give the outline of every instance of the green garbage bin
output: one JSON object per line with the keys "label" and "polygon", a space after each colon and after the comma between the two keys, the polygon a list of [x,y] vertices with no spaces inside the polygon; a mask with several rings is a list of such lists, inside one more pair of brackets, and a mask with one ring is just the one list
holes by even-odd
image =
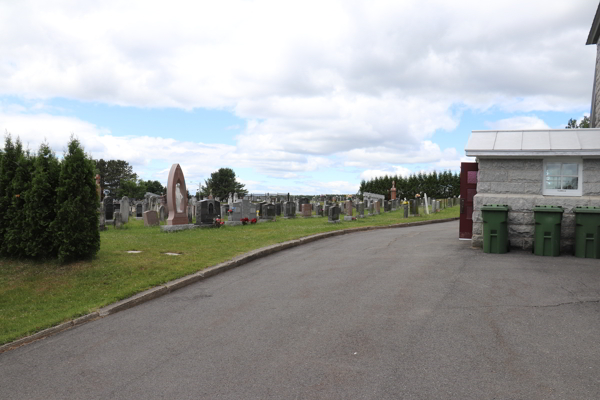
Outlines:
{"label": "green garbage bin", "polygon": [[577,207],[574,209],[576,226],[575,231],[575,257],[600,259],[600,207]]}
{"label": "green garbage bin", "polygon": [[507,252],[509,247],[508,236],[508,229],[507,224],[509,207],[506,205],[501,205],[492,204],[488,205],[483,205],[481,209],[483,222],[483,249],[485,253],[490,253],[503,254]]}
{"label": "green garbage bin", "polygon": [[534,254],[544,256],[559,256],[560,252],[561,220],[564,210],[561,206],[536,206],[534,209],[535,231],[534,236]]}

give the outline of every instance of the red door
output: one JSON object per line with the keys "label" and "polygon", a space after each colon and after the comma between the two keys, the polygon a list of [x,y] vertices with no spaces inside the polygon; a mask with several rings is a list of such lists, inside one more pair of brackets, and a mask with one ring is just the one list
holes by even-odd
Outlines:
{"label": "red door", "polygon": [[472,216],[473,212],[473,199],[476,193],[477,185],[478,167],[478,163],[469,163],[463,162],[461,165],[460,188],[460,210],[459,233],[459,239],[471,239],[473,226]]}

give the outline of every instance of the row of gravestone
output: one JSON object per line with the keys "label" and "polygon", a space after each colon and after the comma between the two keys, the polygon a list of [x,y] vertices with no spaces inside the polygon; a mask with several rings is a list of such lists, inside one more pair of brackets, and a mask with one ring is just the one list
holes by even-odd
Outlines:
{"label": "row of gravestone", "polygon": [[[129,217],[134,215],[138,218],[142,218],[143,210],[143,202],[136,202],[135,204],[131,204],[130,200],[125,196],[119,201],[115,201],[111,196],[107,196],[103,199],[102,203],[104,211],[104,216],[105,220],[112,220],[115,213],[118,212],[122,214],[121,217],[125,219],[125,223]],[[127,215],[123,212],[127,209]]]}
{"label": "row of gravestone", "polygon": [[107,196],[100,204],[99,229],[104,230],[107,221],[111,221],[116,228],[120,228],[123,224],[127,223],[131,214],[130,202],[127,196],[123,197],[119,202],[114,202],[111,197]]}
{"label": "row of gravestone", "polygon": [[[229,215],[227,225],[240,225],[246,219],[270,220],[283,213],[284,218],[292,218],[296,217],[297,209],[297,205],[301,205],[301,211],[297,211],[304,217],[318,217],[327,216],[330,222],[338,222],[340,214],[345,214],[345,220],[349,220],[353,219],[354,206],[356,208],[357,218],[365,218],[365,210],[369,210],[367,216],[375,215],[381,213],[381,208],[385,212],[396,210],[402,205],[404,209],[406,218],[409,216],[409,205],[403,205],[400,199],[397,199],[389,201],[385,200],[358,202],[354,205],[352,201],[346,201],[342,208],[340,205],[326,201],[324,205],[318,203],[310,204],[308,199],[299,199],[295,202],[286,202],[271,204],[264,202],[256,203],[252,203],[248,200],[239,201],[231,205],[224,205],[221,211],[221,215]],[[410,211],[410,215],[419,215],[418,209],[419,205],[415,199],[409,203],[413,205]],[[313,216],[313,209],[315,213]]]}
{"label": "row of gravestone", "polygon": [[[311,217],[313,206],[317,217],[327,215],[332,223],[339,219],[339,213],[346,213],[345,219],[353,219],[353,203],[351,199],[346,201],[344,209],[335,203],[326,202],[322,207],[319,202],[311,204],[309,198],[301,197],[295,202],[290,201],[271,203],[265,201],[258,203],[253,203],[248,200],[234,201],[236,196],[232,195],[229,200],[225,210],[221,209],[221,203],[216,199],[210,198],[199,202],[193,201],[188,204],[187,193],[184,176],[180,164],[173,164],[169,173],[166,196],[158,196],[151,193],[147,193],[142,204],[142,216],[146,225],[155,225],[160,220],[166,218],[168,227],[179,225],[192,225],[194,213],[196,217],[196,225],[213,225],[218,217],[227,213],[231,224],[241,223],[256,218],[261,221],[272,220],[283,212],[285,218],[294,218],[299,211],[304,217]],[[356,204],[359,219],[364,216],[365,209],[369,209],[369,215],[380,213],[382,207],[384,212],[396,210],[402,202],[394,196],[392,201],[383,200],[381,195],[369,194],[363,201]],[[107,220],[112,217],[114,223],[127,223],[130,211],[129,199],[125,197],[116,204],[108,197],[102,204],[102,219]],[[415,199],[404,203],[405,214],[417,215],[421,199]],[[139,205],[136,205],[136,215],[139,215]],[[119,209],[115,212],[115,205]]]}
{"label": "row of gravestone", "polygon": [[[112,197],[106,196],[100,204],[100,208],[99,229],[104,231],[106,222],[111,222],[115,228],[120,228],[122,225],[127,223],[130,217],[134,215],[138,218],[144,218],[144,202],[138,202],[134,205],[130,205],[129,197],[125,196],[119,201],[114,201]],[[152,211],[156,213],[156,222],[149,225],[157,225],[159,221],[165,221],[167,217],[166,207],[163,205],[159,205],[157,211]]]}
{"label": "row of gravestone", "polygon": [[[219,201],[206,199],[188,206],[188,222],[192,224],[192,216],[196,214],[196,225],[214,225],[215,219],[228,214],[227,225],[240,225],[245,218],[249,220],[256,218],[259,222],[272,220],[281,215],[285,218],[294,218],[298,212],[304,217],[320,217],[327,216],[331,222],[339,221],[339,214],[345,214],[345,220],[351,220],[356,210],[356,218],[365,218],[365,212],[369,212],[366,216],[378,215],[382,212],[396,211],[402,204],[401,199],[357,202],[348,201],[342,206],[336,203],[325,201],[323,206],[319,203],[309,203],[308,198],[302,198],[294,202],[284,202],[272,204],[265,202],[253,203],[248,200],[243,200],[236,202],[232,205],[226,204],[221,206]],[[116,204],[109,196],[103,202],[104,207],[103,214],[105,220],[112,221],[116,228],[128,221],[130,210],[127,196]],[[143,218],[145,226],[153,226],[165,221],[167,217],[166,207],[160,205],[158,211],[153,210],[143,211],[143,204],[138,202],[135,206],[136,217]],[[408,200],[408,204],[404,209],[405,217],[419,215],[419,208],[425,203],[421,199]],[[438,211],[443,207],[455,205],[451,198],[444,202],[429,198],[427,202],[432,207],[431,212]],[[301,210],[297,211],[297,204],[301,205]],[[103,227],[104,223],[99,223]]]}

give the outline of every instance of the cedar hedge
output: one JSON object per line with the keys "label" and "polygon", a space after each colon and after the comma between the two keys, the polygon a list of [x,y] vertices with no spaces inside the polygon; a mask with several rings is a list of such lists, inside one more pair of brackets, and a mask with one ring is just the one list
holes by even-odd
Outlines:
{"label": "cedar hedge", "polygon": [[13,145],[10,134],[5,137],[4,151],[0,151],[0,256],[4,257],[45,259],[56,258],[62,263],[74,261],[90,257],[96,254],[100,246],[100,237],[98,229],[98,206],[99,202],[94,177],[95,166],[93,160],[85,154],[78,140],[71,136],[63,161],[59,161],[46,142],[42,144],[36,155],[23,150],[19,137]]}

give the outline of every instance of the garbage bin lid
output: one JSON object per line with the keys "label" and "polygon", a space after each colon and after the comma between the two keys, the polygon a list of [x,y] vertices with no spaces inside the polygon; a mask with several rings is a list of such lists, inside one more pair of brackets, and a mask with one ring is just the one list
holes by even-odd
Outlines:
{"label": "garbage bin lid", "polygon": [[600,213],[600,207],[594,207],[582,206],[580,207],[575,207],[574,210],[575,213]]}
{"label": "garbage bin lid", "polygon": [[483,211],[509,211],[509,207],[508,205],[494,204],[486,204],[481,207],[482,212]]}
{"label": "garbage bin lid", "polygon": [[560,206],[546,205],[542,205],[540,206],[535,206],[534,208],[534,212],[548,212],[563,213],[564,209]]}

